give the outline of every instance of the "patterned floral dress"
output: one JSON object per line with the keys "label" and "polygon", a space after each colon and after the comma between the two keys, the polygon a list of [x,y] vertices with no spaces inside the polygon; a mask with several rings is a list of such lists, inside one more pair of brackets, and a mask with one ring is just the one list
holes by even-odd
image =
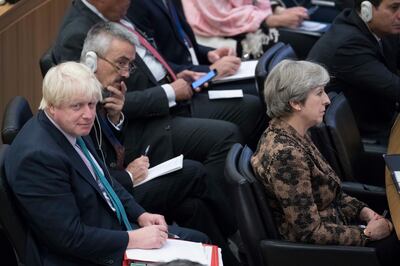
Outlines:
{"label": "patterned floral dress", "polygon": [[312,142],[309,136],[303,137],[299,135],[295,129],[281,119],[274,118],[262,136],[257,149],[251,161],[255,172],[263,181],[269,199],[268,203],[272,211],[281,236],[289,241],[333,245],[345,245],[364,246],[366,241],[361,237],[362,229],[358,228],[360,210],[367,204],[345,194],[342,190],[340,180]]}

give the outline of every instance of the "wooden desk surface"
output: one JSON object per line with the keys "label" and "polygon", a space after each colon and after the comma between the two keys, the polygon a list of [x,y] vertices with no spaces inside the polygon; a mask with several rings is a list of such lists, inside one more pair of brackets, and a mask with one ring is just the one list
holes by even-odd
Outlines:
{"label": "wooden desk surface", "polygon": [[11,8],[14,6],[8,3],[7,3],[3,5],[0,5],[0,16],[6,12]]}
{"label": "wooden desk surface", "polygon": [[[400,195],[395,186],[391,175],[388,169],[386,167],[385,172],[386,191],[390,212],[392,220],[398,239],[400,240]],[[394,124],[390,135],[388,149],[388,154],[400,154],[400,114],[396,120],[395,124]]]}

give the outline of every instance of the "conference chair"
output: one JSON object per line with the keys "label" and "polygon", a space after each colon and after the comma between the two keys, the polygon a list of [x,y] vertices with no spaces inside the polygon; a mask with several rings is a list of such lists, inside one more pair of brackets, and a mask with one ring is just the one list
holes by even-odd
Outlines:
{"label": "conference chair", "polygon": [[16,96],[9,101],[6,107],[3,117],[2,130],[1,135],[2,133],[2,140],[4,144],[11,144],[14,139],[25,123],[33,116],[32,111],[27,100],[21,96]]}
{"label": "conference chair", "polygon": [[233,204],[239,222],[238,226],[246,249],[247,256],[249,259],[249,266],[257,265],[280,266],[286,266],[305,265],[314,266],[325,265],[329,266],[344,265],[362,265],[375,266],[379,265],[374,248],[360,247],[319,245],[289,242],[281,239],[270,210],[267,203],[269,198],[264,191],[261,182],[254,176],[250,163],[250,159],[252,152],[248,147],[242,148],[241,144],[234,144],[228,154],[225,169],[225,175],[230,185]]}
{"label": "conference chair", "polygon": [[27,236],[27,228],[25,224],[21,218],[18,212],[13,193],[11,192],[7,181],[5,176],[4,167],[4,162],[7,151],[10,145],[4,144],[0,148],[0,216],[0,223],[5,234],[8,240],[11,244],[13,248],[17,262],[18,266],[23,266],[27,264],[26,257],[26,252],[25,247]]}
{"label": "conference chair", "polygon": [[259,60],[256,66],[255,72],[256,86],[261,100],[265,105],[264,94],[264,84],[267,77],[271,70],[280,62],[285,59],[297,59],[297,56],[290,44],[285,44],[281,42],[278,42],[267,50]]}
{"label": "conference chair", "polygon": [[333,148],[340,170],[338,173],[342,180],[351,181],[358,181],[364,183],[384,187],[384,170],[385,164],[382,156],[386,151],[386,147],[372,144],[363,144],[352,110],[346,98],[343,93],[338,93],[331,92],[329,95],[332,103],[327,107],[324,119],[324,123],[328,132]]}
{"label": "conference chair", "polygon": [[39,61],[39,64],[43,78],[48,71],[48,70],[55,65],[56,65],[56,62],[53,56],[52,51],[52,47],[50,47],[42,56]]}

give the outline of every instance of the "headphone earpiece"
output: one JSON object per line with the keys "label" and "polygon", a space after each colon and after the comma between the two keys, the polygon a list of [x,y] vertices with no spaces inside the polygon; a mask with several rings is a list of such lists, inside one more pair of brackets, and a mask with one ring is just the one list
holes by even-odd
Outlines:
{"label": "headphone earpiece", "polygon": [[93,72],[95,72],[97,69],[97,55],[96,53],[92,51],[88,51],[85,56],[85,65],[89,67],[92,71]]}
{"label": "headphone earpiece", "polygon": [[367,1],[363,1],[361,4],[360,15],[361,19],[366,23],[370,22],[372,19],[372,6],[371,2]]}

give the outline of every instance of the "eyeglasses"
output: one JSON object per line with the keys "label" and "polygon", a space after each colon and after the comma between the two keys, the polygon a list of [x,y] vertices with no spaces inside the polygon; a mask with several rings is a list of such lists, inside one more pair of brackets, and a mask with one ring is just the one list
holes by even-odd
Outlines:
{"label": "eyeglasses", "polygon": [[129,61],[124,62],[120,61],[121,62],[114,63],[106,58],[99,55],[97,55],[99,58],[105,61],[111,65],[111,66],[115,68],[116,71],[120,73],[123,71],[127,71],[131,74],[135,71],[137,67],[136,66],[133,62],[129,62]]}

